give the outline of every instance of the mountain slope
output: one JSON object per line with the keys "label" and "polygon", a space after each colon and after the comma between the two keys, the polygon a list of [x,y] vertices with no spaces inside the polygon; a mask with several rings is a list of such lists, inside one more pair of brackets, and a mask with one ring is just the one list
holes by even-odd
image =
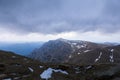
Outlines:
{"label": "mountain slope", "polygon": [[41,69],[39,66],[41,66],[45,65],[37,61],[35,61],[29,58],[23,56],[17,55],[15,53],[3,51],[0,50],[0,80],[5,80],[3,79],[8,80],[40,80],[40,78],[39,74],[43,72],[41,71],[45,71],[43,70],[46,69],[45,67]]}
{"label": "mountain slope", "polygon": [[[73,65],[65,63],[63,64],[50,64],[48,63],[44,64],[38,61],[32,60],[29,58],[18,55],[15,54],[11,52],[1,51],[0,52],[0,80],[119,80],[120,78],[120,64],[118,63],[101,64],[97,64],[85,65],[86,64],[78,65]],[[119,46],[115,48],[119,50]]]}
{"label": "mountain slope", "polygon": [[70,55],[73,57],[69,58],[68,62],[70,62],[74,64],[91,64],[106,63],[120,63],[120,45],[117,46],[114,46],[102,48],[100,49],[101,48],[97,48],[95,49],[84,53],[78,54],[74,54]]}

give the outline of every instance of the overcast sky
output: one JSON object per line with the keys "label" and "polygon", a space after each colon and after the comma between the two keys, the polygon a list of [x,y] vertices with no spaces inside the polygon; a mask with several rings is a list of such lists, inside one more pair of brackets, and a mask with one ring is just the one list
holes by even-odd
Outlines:
{"label": "overcast sky", "polygon": [[0,41],[15,42],[19,41],[20,42],[40,41],[47,41],[51,39],[63,38],[68,39],[79,40],[83,40],[99,42],[107,42],[105,41],[114,42],[120,42],[120,0],[0,0]]}

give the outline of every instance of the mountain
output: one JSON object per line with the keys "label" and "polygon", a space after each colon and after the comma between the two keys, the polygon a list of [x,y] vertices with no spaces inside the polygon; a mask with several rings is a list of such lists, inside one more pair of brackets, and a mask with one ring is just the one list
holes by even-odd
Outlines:
{"label": "mountain", "polygon": [[30,53],[36,48],[42,46],[43,42],[32,42],[26,43],[22,42],[24,43],[0,43],[0,50],[11,51],[16,53],[17,54],[26,56]]}
{"label": "mountain", "polygon": [[109,51],[105,51],[108,49],[105,47],[108,47],[112,45],[103,44],[95,43],[86,41],[76,40],[71,40],[61,39],[62,38],[55,40],[51,40],[42,45],[40,48],[34,50],[30,55],[31,58],[37,60],[42,61],[40,62],[45,62],[60,63],[72,63],[79,64],[80,62],[83,63],[88,61],[92,63],[94,63],[90,61],[93,60],[95,60],[100,54],[102,57],[102,54],[107,54],[111,52]]}
{"label": "mountain", "polygon": [[[60,64],[56,64],[42,63],[38,61],[34,60],[31,59],[23,56],[17,55],[16,53],[5,51],[1,51],[0,49],[0,80],[120,80],[120,64],[118,63],[114,63],[100,64],[82,65],[73,65],[65,63]],[[117,45],[116,50],[120,48]]]}

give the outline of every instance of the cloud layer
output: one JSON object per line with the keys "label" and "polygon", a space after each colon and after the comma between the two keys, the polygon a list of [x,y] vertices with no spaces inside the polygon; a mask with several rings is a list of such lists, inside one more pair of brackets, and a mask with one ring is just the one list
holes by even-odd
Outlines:
{"label": "cloud layer", "polygon": [[119,32],[120,30],[120,0],[0,0],[0,29],[6,29],[6,30],[18,33],[33,33],[33,32],[45,34],[50,34],[66,32],[75,31],[79,32],[98,31],[106,33],[112,33]]}
{"label": "cloud layer", "polygon": [[56,39],[61,38],[72,40],[83,40],[95,42],[115,42],[120,43],[120,35],[119,37],[120,32],[109,34],[103,34],[99,32],[95,31],[90,31],[88,32],[81,33],[73,32],[66,32],[58,34],[45,34],[35,33],[31,33],[23,35],[14,34],[10,33],[7,33],[7,32],[3,34],[1,32],[0,38],[0,42],[6,43],[7,42],[14,42],[12,43],[21,42],[19,43],[24,42],[32,42],[45,41],[52,40]]}

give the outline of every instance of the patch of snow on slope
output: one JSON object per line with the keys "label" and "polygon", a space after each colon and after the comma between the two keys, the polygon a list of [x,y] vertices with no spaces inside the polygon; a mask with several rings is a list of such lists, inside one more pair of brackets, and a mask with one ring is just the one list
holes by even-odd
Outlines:
{"label": "patch of snow on slope", "polygon": [[57,70],[53,69],[54,72],[60,72],[64,74],[68,74],[67,75],[69,74],[67,72],[60,69]]}
{"label": "patch of snow on slope", "polygon": [[2,79],[5,80],[13,80],[10,78],[6,78],[8,79]]}
{"label": "patch of snow on slope", "polygon": [[54,70],[55,73],[56,72],[60,72],[64,74],[69,74],[65,71],[63,71],[59,69],[58,70],[56,69],[49,68],[43,72],[43,73],[39,76],[43,79],[49,80],[47,79],[51,78],[51,76]]}
{"label": "patch of snow on slope", "polygon": [[82,53],[78,53],[78,55],[80,54]]}
{"label": "patch of snow on slope", "polygon": [[27,68],[32,72],[35,71],[30,67]]}
{"label": "patch of snow on slope", "polygon": [[48,80],[50,77],[51,79],[51,77],[53,70],[52,68],[49,68],[43,72],[40,76],[43,80],[44,79]]}
{"label": "patch of snow on slope", "polygon": [[43,66],[38,66],[41,68],[43,68]]}
{"label": "patch of snow on slope", "polygon": [[76,71],[75,72],[76,74],[80,73],[80,67],[76,67],[75,69]]}
{"label": "patch of snow on slope", "polygon": [[100,52],[100,56],[99,54],[98,58],[95,59],[95,63],[96,62],[101,58],[102,54],[102,52]]}
{"label": "patch of snow on slope", "polygon": [[86,69],[88,69],[92,68],[92,66],[87,66]]}
{"label": "patch of snow on slope", "polygon": [[78,49],[86,47],[85,45],[78,45],[76,46]]}
{"label": "patch of snow on slope", "polygon": [[81,48],[86,47],[86,45],[81,45]]}
{"label": "patch of snow on slope", "polygon": [[77,45],[77,43],[72,43],[72,45]]}
{"label": "patch of snow on slope", "polygon": [[111,52],[109,58],[110,56],[110,62],[114,62],[113,55],[113,53],[114,49],[111,49]]}
{"label": "patch of snow on slope", "polygon": [[70,58],[73,56],[69,55],[69,59]]}
{"label": "patch of snow on slope", "polygon": [[75,46],[79,49],[82,47],[79,45]]}
{"label": "patch of snow on slope", "polygon": [[85,53],[90,51],[91,50],[86,50],[84,51]]}
{"label": "patch of snow on slope", "polygon": [[111,52],[115,51],[113,50],[115,49],[111,49]]}

